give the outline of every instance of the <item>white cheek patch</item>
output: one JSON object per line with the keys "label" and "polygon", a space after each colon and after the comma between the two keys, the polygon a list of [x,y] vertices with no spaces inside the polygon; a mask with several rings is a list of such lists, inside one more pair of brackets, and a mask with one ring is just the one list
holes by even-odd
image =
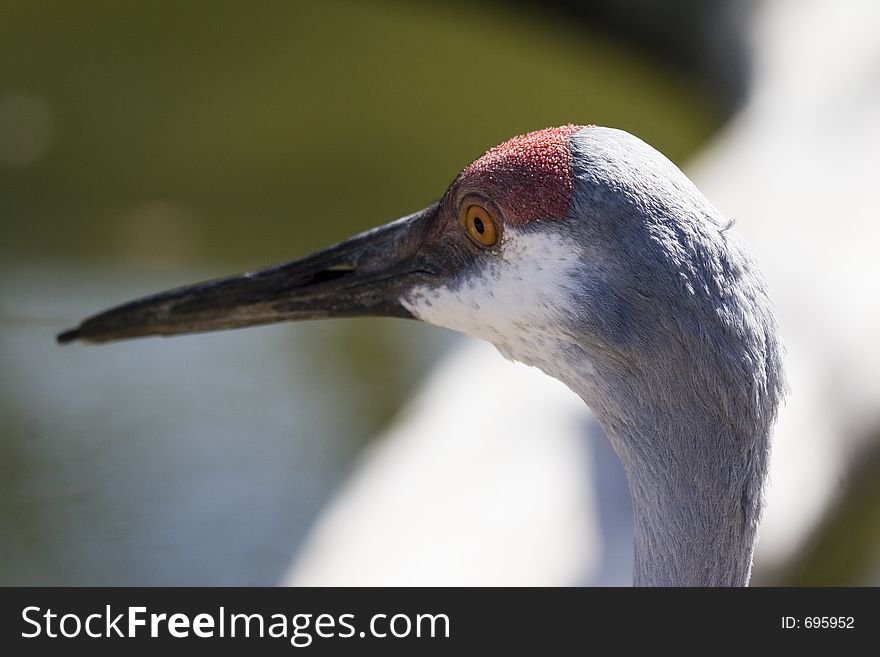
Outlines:
{"label": "white cheek patch", "polygon": [[570,311],[574,298],[569,292],[578,263],[579,250],[576,245],[556,235],[521,231],[509,226],[505,230],[499,253],[485,253],[485,266],[476,268],[470,278],[457,281],[457,287],[417,287],[400,300],[403,306],[419,319],[427,323],[452,329],[493,343],[505,357],[536,366],[548,373],[557,369],[553,362],[560,354],[561,345],[568,342],[564,332],[566,310]]}

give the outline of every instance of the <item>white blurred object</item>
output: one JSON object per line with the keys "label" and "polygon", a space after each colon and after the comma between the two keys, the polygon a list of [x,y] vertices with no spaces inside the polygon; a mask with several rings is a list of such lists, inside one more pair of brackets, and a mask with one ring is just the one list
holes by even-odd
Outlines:
{"label": "white blurred object", "polygon": [[880,425],[880,302],[878,298],[880,223],[873,195],[880,171],[880,4],[870,1],[790,0],[762,5],[751,33],[755,51],[753,92],[749,103],[691,166],[699,186],[727,216],[735,218],[771,286],[787,347],[791,391],[776,432],[767,507],[755,558],[758,571],[781,565],[792,555],[840,491],[859,447]]}
{"label": "white blurred object", "polygon": [[[367,452],[330,512],[314,531],[300,561],[304,564],[292,578],[298,584],[333,585],[527,585],[571,581],[598,563],[597,538],[589,521],[596,511],[593,489],[581,474],[590,457],[582,442],[583,402],[560,382],[501,358],[493,346],[469,339],[436,369],[391,430]],[[462,378],[462,370],[470,372],[473,364],[487,362],[493,365],[478,374],[478,380]],[[521,412],[532,405],[543,410],[539,416]],[[545,536],[557,539],[545,546]]]}
{"label": "white blurred object", "polygon": [[[832,502],[859,446],[880,424],[880,304],[878,300],[880,225],[872,196],[880,171],[880,5],[874,1],[784,0],[759,4],[744,26],[753,45],[752,80],[748,103],[687,171],[722,212],[735,219],[769,281],[786,341],[791,392],[777,426],[768,499],[755,558],[757,573],[777,567],[790,558]],[[629,584],[630,541],[625,482],[614,466],[592,467],[584,434],[597,424],[577,397],[538,371],[508,364],[490,347],[478,348],[466,343],[432,375],[401,420],[364,455],[357,470],[319,520],[283,582],[290,584]]]}

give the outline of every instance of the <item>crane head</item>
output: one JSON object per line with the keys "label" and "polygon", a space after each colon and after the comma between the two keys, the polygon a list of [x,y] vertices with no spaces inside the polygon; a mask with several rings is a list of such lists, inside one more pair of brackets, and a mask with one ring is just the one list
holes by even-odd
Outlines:
{"label": "crane head", "polygon": [[542,267],[553,268],[554,261],[572,254],[532,252],[533,258],[546,260],[544,266],[536,260],[530,273],[522,268],[522,241],[516,238],[534,222],[564,220],[570,211],[574,187],[569,139],[581,127],[566,126],[523,135],[492,149],[463,170],[438,201],[419,212],[358,235],[302,259],[261,270],[171,290],[126,303],[96,315],[58,336],[59,342],[82,341],[96,343],[145,336],[193,333],[283,321],[356,316],[386,316],[421,319],[443,324],[431,310],[435,291],[465,288],[478,292],[491,281],[503,284],[504,263],[517,263],[509,294],[501,296],[507,302],[511,293],[527,291],[517,276],[538,275]]}

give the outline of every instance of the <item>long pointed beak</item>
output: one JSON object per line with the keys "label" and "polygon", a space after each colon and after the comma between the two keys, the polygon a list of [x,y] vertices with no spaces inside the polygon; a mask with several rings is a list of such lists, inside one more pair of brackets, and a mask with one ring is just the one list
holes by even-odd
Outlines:
{"label": "long pointed beak", "polygon": [[162,292],[118,306],[84,320],[80,325],[56,336],[59,344],[78,340],[96,343],[137,337],[159,335],[165,336],[228,329],[286,321],[340,317],[377,316],[413,318],[399,301],[400,297],[417,282],[432,277],[433,273],[419,251],[429,223],[437,208],[436,204],[420,212],[356,236],[299,260],[253,272]]}

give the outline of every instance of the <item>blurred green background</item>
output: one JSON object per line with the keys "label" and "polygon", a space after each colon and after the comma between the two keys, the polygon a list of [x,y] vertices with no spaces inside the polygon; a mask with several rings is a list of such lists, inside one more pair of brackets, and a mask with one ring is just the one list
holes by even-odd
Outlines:
{"label": "blurred green background", "polygon": [[713,107],[695,84],[603,35],[532,14],[516,6],[434,3],[332,2],[63,3],[26,1],[6,3],[0,35],[7,157],[0,192],[6,238],[2,247],[4,257],[123,261],[153,268],[195,261],[249,266],[294,256],[349,233],[420,208],[439,195],[458,170],[489,147],[521,132],[571,122],[611,124],[637,133],[679,162],[711,132]]}
{"label": "blurred green background", "polygon": [[283,572],[307,527],[347,469],[357,448],[386,423],[449,338],[441,331],[381,320],[277,327],[175,340],[149,340],[99,348],[55,347],[53,335],[98,309],[158,289],[294,258],[332,241],[421,208],[436,198],[459,170],[484,150],[518,133],[569,122],[612,125],[632,131],[681,164],[718,126],[723,112],[693,78],[601,30],[520,3],[362,2],[50,2],[5,0],[0,7],[0,509],[0,584],[273,584]]}

